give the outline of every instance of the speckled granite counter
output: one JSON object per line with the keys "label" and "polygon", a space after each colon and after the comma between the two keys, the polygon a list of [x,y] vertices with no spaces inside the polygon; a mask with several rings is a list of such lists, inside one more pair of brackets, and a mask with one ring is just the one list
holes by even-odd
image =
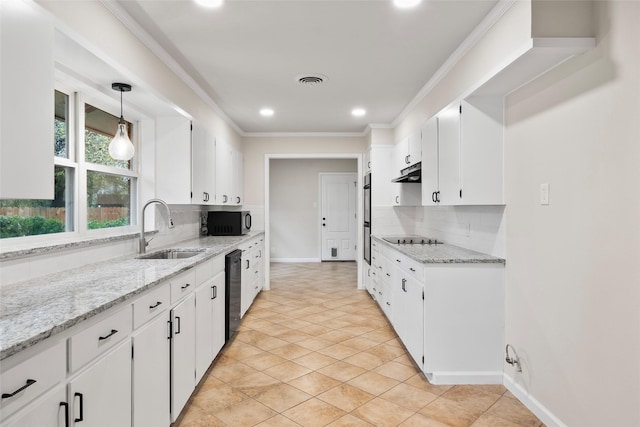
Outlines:
{"label": "speckled granite counter", "polygon": [[0,361],[55,334],[63,331],[87,319],[143,292],[215,256],[229,252],[242,243],[264,233],[253,232],[245,236],[223,237],[206,237],[173,244],[170,248],[195,249],[205,249],[202,253],[190,258],[175,260],[136,259],[134,255],[113,259],[79,268],[45,276],[31,280],[0,287]]}
{"label": "speckled granite counter", "polygon": [[447,244],[430,245],[414,244],[392,244],[382,239],[382,237],[372,235],[371,237],[380,243],[396,250],[422,263],[500,263],[504,264],[505,260],[497,257],[456,246]]}

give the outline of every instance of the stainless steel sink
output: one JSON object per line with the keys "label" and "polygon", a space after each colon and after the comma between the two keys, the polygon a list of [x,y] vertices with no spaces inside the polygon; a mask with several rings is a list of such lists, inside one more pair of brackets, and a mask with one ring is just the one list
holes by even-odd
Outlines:
{"label": "stainless steel sink", "polygon": [[163,259],[172,260],[189,258],[203,253],[205,249],[168,249],[138,256],[137,259],[154,259],[152,260]]}

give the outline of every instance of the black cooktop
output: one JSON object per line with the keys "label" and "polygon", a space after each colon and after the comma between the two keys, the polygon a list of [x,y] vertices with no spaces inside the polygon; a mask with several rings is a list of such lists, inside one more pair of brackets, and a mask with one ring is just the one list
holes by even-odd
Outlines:
{"label": "black cooktop", "polygon": [[399,245],[406,244],[420,244],[424,245],[426,244],[430,245],[435,244],[442,244],[443,242],[436,239],[422,236],[412,235],[400,235],[398,236],[386,236],[380,237],[384,240],[390,243]]}

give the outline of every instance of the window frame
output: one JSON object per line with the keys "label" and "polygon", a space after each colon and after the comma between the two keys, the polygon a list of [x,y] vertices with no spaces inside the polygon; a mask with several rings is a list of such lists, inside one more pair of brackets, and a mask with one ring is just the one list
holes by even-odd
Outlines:
{"label": "window frame", "polygon": [[[120,96],[109,97],[104,93],[69,76],[59,74],[57,69],[54,90],[62,93],[68,96],[67,129],[67,157],[56,156],[52,145],[53,166],[67,168],[67,184],[65,188],[66,216],[65,226],[67,231],[56,233],[7,238],[0,240],[3,252],[58,244],[62,242],[79,241],[135,234],[139,233],[138,219],[140,186],[141,181],[139,173],[140,157],[140,121],[146,116],[124,103],[125,119],[132,124],[131,140],[136,150],[135,154],[131,161],[131,170],[85,162],[85,145],[84,134],[85,130],[84,107],[86,103],[118,117],[120,113]],[[130,200],[130,225],[88,230],[87,170],[132,178]]]}

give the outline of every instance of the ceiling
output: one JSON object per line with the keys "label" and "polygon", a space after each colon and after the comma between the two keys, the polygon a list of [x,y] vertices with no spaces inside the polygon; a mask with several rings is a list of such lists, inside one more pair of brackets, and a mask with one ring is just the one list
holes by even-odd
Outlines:
{"label": "ceiling", "polygon": [[[117,3],[184,71],[226,114],[243,133],[362,132],[368,124],[390,124],[397,118],[435,73],[496,4],[498,0],[425,0],[414,9],[398,9],[388,0],[228,0],[219,8],[204,8],[189,0],[124,0]],[[309,87],[298,82],[297,77],[316,74],[327,76],[326,82]],[[271,117],[263,117],[258,113],[262,107],[271,107],[276,113]],[[350,110],[357,107],[367,109],[364,117],[353,117]]]}

